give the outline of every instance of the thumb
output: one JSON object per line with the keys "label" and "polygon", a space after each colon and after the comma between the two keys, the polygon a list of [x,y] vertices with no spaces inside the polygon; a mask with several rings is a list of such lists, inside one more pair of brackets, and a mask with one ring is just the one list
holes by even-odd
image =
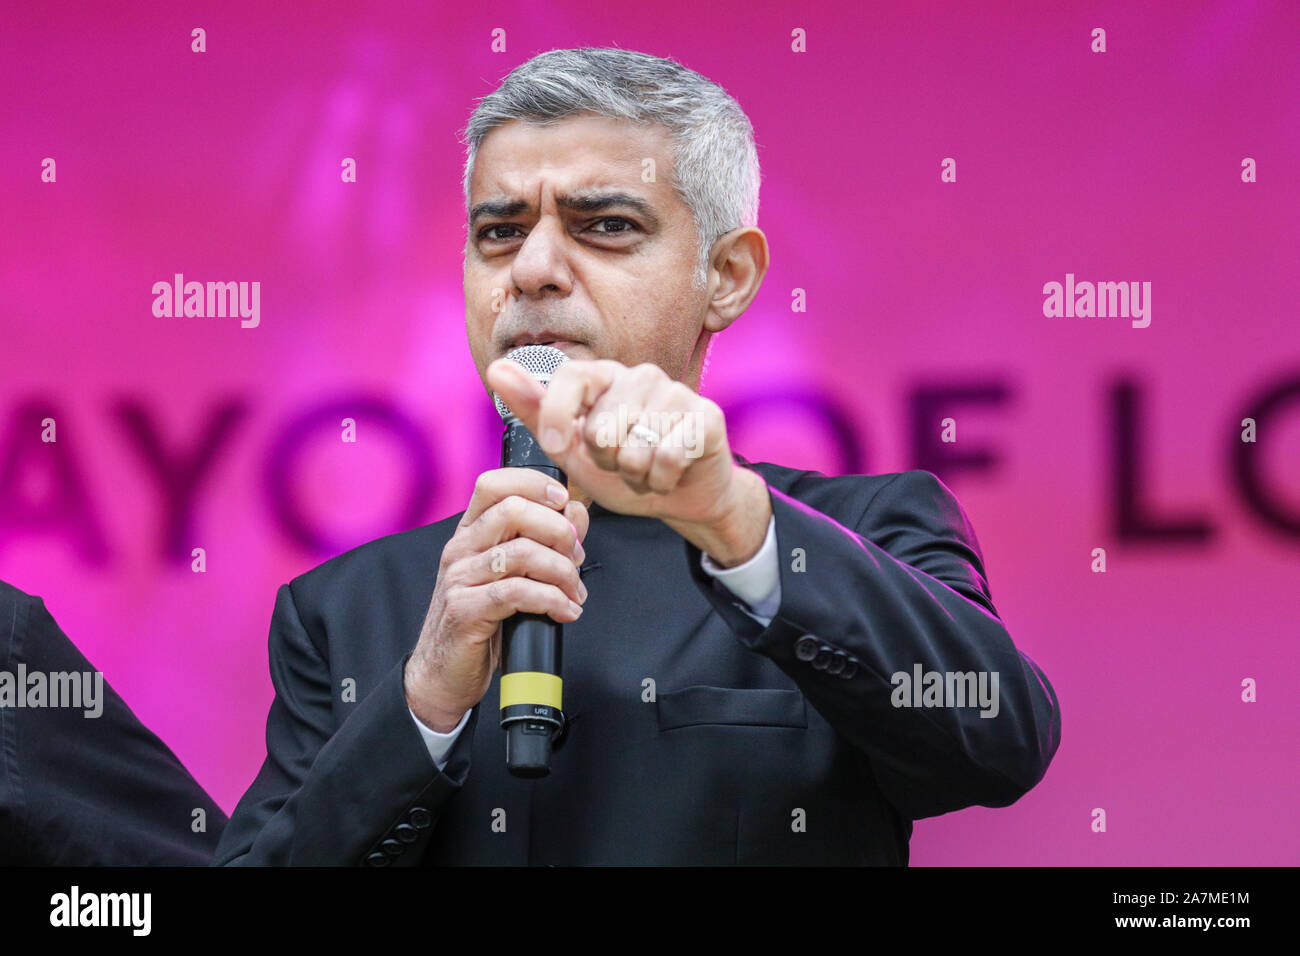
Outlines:
{"label": "thumb", "polygon": [[541,401],[545,394],[545,387],[518,363],[507,359],[498,359],[489,365],[485,375],[489,388],[499,397],[530,431],[535,434]]}

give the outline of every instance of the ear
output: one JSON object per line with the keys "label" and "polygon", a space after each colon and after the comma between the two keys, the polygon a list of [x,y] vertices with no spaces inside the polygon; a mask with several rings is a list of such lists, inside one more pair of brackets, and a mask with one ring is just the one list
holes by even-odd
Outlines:
{"label": "ear", "polygon": [[742,227],[724,234],[715,241],[710,257],[712,269],[718,274],[718,283],[713,293],[703,328],[712,334],[723,331],[744,312],[757,294],[770,263],[769,248],[764,234],[756,227]]}

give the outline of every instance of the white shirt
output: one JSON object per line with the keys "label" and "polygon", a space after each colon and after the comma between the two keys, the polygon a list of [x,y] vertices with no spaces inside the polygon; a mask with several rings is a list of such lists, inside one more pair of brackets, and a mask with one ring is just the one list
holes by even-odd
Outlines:
{"label": "white shirt", "polygon": [[[775,516],[770,519],[765,539],[758,552],[749,560],[733,568],[721,568],[706,554],[701,554],[701,567],[708,574],[718,580],[749,607],[740,608],[764,626],[768,625],[780,605],[781,593],[775,531]],[[431,757],[440,771],[445,765],[453,745],[468,720],[469,710],[463,715],[458,725],[449,732],[440,733],[422,723],[408,707],[411,716],[422,736]]]}

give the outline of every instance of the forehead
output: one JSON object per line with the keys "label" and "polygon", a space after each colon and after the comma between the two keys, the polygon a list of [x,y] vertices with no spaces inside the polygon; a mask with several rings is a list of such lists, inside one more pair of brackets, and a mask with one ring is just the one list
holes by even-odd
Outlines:
{"label": "forehead", "polygon": [[[479,144],[470,185],[470,205],[489,200],[525,200],[531,205],[543,192],[570,195],[603,187],[616,187],[622,192],[642,197],[648,202],[666,212],[677,198],[672,187],[672,147],[670,131],[661,126],[589,114],[577,114],[547,127],[515,119],[490,131]],[[648,160],[653,160],[653,181],[644,181]]]}

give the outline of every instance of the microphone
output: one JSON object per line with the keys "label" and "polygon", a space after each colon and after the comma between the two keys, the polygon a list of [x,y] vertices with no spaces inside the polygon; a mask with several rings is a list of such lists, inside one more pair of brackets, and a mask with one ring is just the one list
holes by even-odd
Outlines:
{"label": "microphone", "polygon": [[[520,612],[502,621],[502,675],[500,683],[500,725],[506,733],[506,767],[514,776],[534,778],[549,775],[552,742],[563,730],[561,663],[562,626],[547,615]],[[533,435],[494,392],[495,406],[505,423],[501,460],[502,467],[524,467],[539,470],[567,486],[566,474],[549,459]],[[561,349],[542,345],[525,345],[512,350],[504,357],[519,364],[546,386],[555,370],[569,358]]]}

